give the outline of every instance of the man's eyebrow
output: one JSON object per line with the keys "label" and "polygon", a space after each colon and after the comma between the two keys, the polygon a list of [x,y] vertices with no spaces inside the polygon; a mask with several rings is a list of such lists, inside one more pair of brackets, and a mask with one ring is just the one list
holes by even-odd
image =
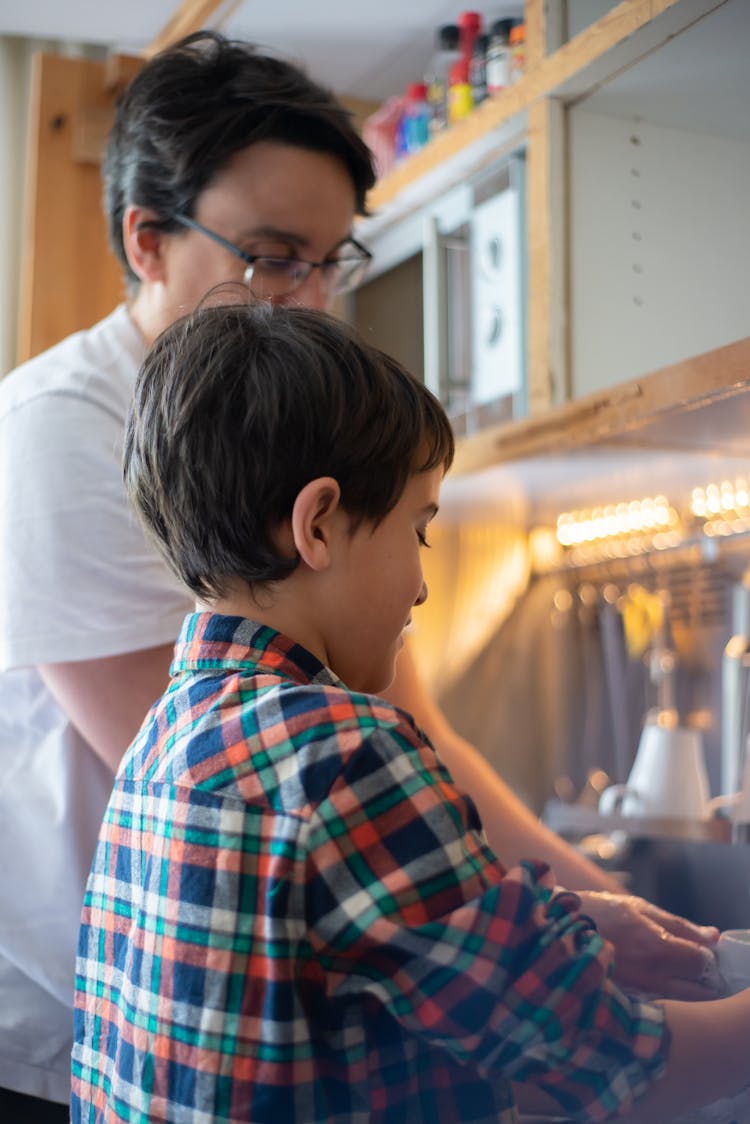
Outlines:
{"label": "man's eyebrow", "polygon": [[[264,225],[251,228],[238,233],[234,241],[239,242],[246,242],[255,239],[266,239],[280,241],[301,249],[306,249],[310,244],[310,240],[306,235],[269,225]],[[340,246],[352,237],[351,233],[343,236],[328,252],[332,253]]]}
{"label": "man's eyebrow", "polygon": [[265,238],[286,242],[302,247],[309,245],[309,238],[295,232],[269,225],[264,225],[247,229],[238,233],[237,241]]}

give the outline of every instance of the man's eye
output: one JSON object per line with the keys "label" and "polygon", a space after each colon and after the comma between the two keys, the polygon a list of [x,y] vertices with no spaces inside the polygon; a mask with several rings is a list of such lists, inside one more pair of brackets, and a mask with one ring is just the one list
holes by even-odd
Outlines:
{"label": "man's eye", "polygon": [[255,270],[271,275],[287,276],[296,274],[300,269],[304,270],[304,264],[292,258],[262,257],[257,257],[255,264]]}

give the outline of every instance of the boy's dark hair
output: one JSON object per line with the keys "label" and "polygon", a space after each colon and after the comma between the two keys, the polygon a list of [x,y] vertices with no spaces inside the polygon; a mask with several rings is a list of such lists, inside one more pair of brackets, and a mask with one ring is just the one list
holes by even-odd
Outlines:
{"label": "boy's dark hair", "polygon": [[365,214],[365,198],[375,179],[370,151],[355,130],[350,117],[331,92],[311,80],[303,71],[285,60],[259,53],[252,44],[229,40],[215,32],[205,31],[192,34],[148,61],[120,97],[103,164],[104,202],[111,245],[126,270],[130,284],[139,281],[128,265],[123,243],[122,225],[125,208],[132,203],[155,210],[160,217],[159,226],[167,231],[181,229],[172,217],[177,214],[193,217],[197,198],[237,151],[259,141],[277,141],[338,157],[352,178],[357,212]]}
{"label": "boy's dark hair", "polygon": [[351,516],[353,528],[366,521],[376,525],[397,503],[411,474],[452,463],[454,444],[450,423],[439,401],[395,360],[365,342],[347,325],[323,313],[305,309],[245,303],[203,308],[172,324],[154,343],[139,373],[125,437],[124,478],[130,499],[173,570],[198,597],[222,595],[229,579],[240,578],[251,585],[281,580],[294,570],[299,560],[280,556],[274,545],[274,531],[290,516],[299,491],[313,479],[333,476],[340,486],[342,508]]}

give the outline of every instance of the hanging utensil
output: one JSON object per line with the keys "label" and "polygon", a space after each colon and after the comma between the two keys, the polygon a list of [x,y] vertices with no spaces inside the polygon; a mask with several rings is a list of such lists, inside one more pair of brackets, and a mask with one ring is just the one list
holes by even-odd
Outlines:
{"label": "hanging utensil", "polygon": [[624,640],[622,615],[617,607],[620,597],[618,588],[610,583],[602,589],[599,604],[599,614],[605,678],[613,731],[613,760],[610,764],[616,782],[624,781],[631,767],[633,738],[631,727],[630,711],[627,698],[628,663]]}

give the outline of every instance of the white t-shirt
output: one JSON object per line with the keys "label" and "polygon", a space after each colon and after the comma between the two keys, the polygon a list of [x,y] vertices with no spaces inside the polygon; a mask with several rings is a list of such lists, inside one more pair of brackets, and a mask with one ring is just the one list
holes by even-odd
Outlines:
{"label": "white t-shirt", "polygon": [[123,426],[145,344],[123,305],[90,331],[77,333],[0,381],[0,1086],[64,1103],[69,1097],[75,952],[83,893],[113,775],[71,725],[46,688],[34,665],[117,655],[174,641],[191,601],[146,538],[127,504],[121,473]]}

